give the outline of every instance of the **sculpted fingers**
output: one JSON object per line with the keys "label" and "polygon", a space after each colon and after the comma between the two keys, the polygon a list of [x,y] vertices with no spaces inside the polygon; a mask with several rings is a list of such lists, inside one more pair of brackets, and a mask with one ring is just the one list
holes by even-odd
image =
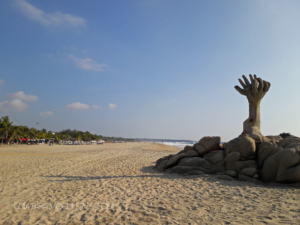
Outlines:
{"label": "sculpted fingers", "polygon": [[240,88],[240,87],[236,85],[234,88],[241,94],[244,95],[246,95],[246,91],[245,90]]}
{"label": "sculpted fingers", "polygon": [[243,88],[246,88],[246,86],[242,80],[240,79],[238,79],[240,83]]}
{"label": "sculpted fingers", "polygon": [[257,79],[259,84],[258,89],[258,91],[262,91],[264,86],[263,80],[260,78]]}
{"label": "sculpted fingers", "polygon": [[245,75],[241,76],[243,77],[244,81],[248,87],[249,85],[250,87],[250,84],[246,76]]}
{"label": "sculpted fingers", "polygon": [[267,92],[269,88],[269,83],[267,81],[263,81],[263,85],[264,83],[263,88],[263,92]]}

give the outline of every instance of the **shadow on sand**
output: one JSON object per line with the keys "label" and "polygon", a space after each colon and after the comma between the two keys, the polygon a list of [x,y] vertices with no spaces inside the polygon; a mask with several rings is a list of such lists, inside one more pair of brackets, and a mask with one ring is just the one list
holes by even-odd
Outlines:
{"label": "shadow on sand", "polygon": [[152,166],[147,166],[140,169],[141,172],[146,173],[145,175],[132,175],[110,176],[73,176],[55,175],[43,176],[41,177],[50,178],[48,182],[63,182],[78,181],[101,180],[107,179],[126,178],[145,178],[152,177],[150,178],[172,179],[198,179],[200,178],[199,182],[203,181],[206,182],[215,183],[216,186],[229,186],[234,187],[239,186],[239,187],[243,186],[262,187],[274,188],[287,189],[293,188],[300,189],[300,183],[291,184],[269,183],[264,183],[259,181],[255,182],[247,182],[235,180],[229,181],[225,181],[218,178],[214,175],[210,175],[206,174],[202,175],[192,175],[186,176],[178,174],[173,173],[173,174],[159,172]]}

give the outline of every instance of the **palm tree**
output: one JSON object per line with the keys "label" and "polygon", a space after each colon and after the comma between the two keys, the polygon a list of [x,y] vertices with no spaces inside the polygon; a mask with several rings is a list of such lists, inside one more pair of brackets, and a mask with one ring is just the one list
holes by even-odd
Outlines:
{"label": "palm tree", "polygon": [[3,140],[4,138],[7,139],[9,134],[12,129],[13,125],[12,127],[13,122],[10,122],[9,116],[5,116],[1,118],[0,127],[0,133],[2,140],[1,146],[2,144],[3,146]]}
{"label": "palm tree", "polygon": [[14,126],[13,125],[11,134],[10,139],[10,141],[15,140],[16,140],[18,144],[19,142],[23,138],[24,128],[21,126]]}

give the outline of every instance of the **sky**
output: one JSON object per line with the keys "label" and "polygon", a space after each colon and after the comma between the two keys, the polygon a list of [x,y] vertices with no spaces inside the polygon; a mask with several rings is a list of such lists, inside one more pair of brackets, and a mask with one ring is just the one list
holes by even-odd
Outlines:
{"label": "sky", "polygon": [[35,127],[56,131],[69,128],[87,131],[106,136],[137,138],[161,138],[197,140],[204,136],[221,136],[223,141],[228,141],[238,136],[242,131],[243,121],[248,118],[248,103],[246,97],[241,95],[234,89],[242,75],[254,74],[271,83],[271,87],[261,103],[261,130],[264,135],[277,135],[283,132],[289,132],[300,137],[300,75],[300,1],[220,0],[205,1],[153,0],[100,1],[96,0],[85,1],[57,0],[46,1],[28,0],[0,1],[0,116],[8,115],[14,124]]}

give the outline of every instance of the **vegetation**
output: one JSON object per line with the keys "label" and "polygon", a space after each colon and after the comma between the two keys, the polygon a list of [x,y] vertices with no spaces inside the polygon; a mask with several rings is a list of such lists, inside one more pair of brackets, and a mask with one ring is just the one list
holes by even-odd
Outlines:
{"label": "vegetation", "polygon": [[7,144],[14,143],[20,143],[24,139],[48,139],[53,138],[57,141],[63,140],[64,141],[71,140],[86,141],[97,140],[95,141],[103,140],[107,142],[126,141],[134,141],[134,139],[130,139],[118,137],[119,138],[113,137],[107,137],[100,135],[92,134],[88,131],[83,132],[79,130],[73,129],[75,130],[66,129],[59,132],[47,131],[46,129],[38,130],[34,128],[29,128],[26,126],[19,126],[13,125],[8,116],[5,116],[0,119],[0,133],[1,143],[3,146],[4,140]]}

